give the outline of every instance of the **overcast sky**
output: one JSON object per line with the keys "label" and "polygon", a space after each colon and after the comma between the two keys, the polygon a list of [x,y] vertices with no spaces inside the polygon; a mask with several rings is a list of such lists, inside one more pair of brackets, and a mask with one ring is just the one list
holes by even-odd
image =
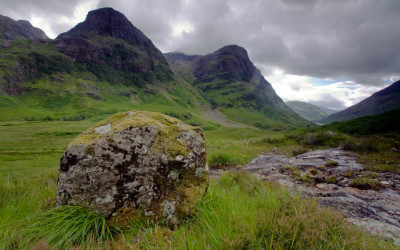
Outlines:
{"label": "overcast sky", "polygon": [[285,100],[299,100],[336,109],[342,109],[358,102],[400,78],[400,0],[216,0],[67,0],[0,0],[0,14],[16,19],[25,19],[43,30],[52,38],[68,30],[85,19],[86,13],[90,10],[102,7],[111,7],[125,14],[130,21],[147,35],[162,52],[176,51],[192,54],[205,54],[210,53],[225,45],[236,44],[246,48],[251,59],[261,71],[277,92]]}

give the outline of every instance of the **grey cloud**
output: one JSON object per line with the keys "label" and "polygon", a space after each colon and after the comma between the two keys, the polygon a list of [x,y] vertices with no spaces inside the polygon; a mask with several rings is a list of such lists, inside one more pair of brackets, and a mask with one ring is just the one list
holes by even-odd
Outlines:
{"label": "grey cloud", "polygon": [[[164,52],[177,51],[193,54],[207,54],[227,44],[237,44],[246,48],[252,60],[266,73],[277,67],[290,74],[305,75],[318,78],[349,79],[365,85],[384,85],[383,78],[399,75],[400,63],[400,7],[400,1],[396,0],[377,1],[373,0],[338,0],[334,1],[318,0],[205,0],[201,1],[191,0],[174,0],[166,1],[160,0],[134,1],[118,0],[98,0],[97,7],[112,7],[122,12]],[[86,0],[40,0],[30,1],[0,0],[3,14],[12,13],[14,18],[28,17],[33,14],[47,18],[50,24],[62,17],[72,17],[77,6]],[[173,36],[173,25],[180,22],[186,22],[192,25],[193,30],[180,36]],[[64,32],[69,28],[67,24],[54,24],[50,27],[57,33]]]}
{"label": "grey cloud", "polygon": [[73,17],[77,6],[83,1],[77,0],[72,0],[64,1],[60,0],[56,1],[52,0],[27,0],[23,1],[7,0],[0,0],[1,10],[1,14],[5,15],[17,20],[23,19],[24,20],[30,20],[34,16],[42,17],[47,20],[51,27],[53,32],[57,34],[66,31],[65,29],[71,28],[73,26],[63,25],[58,25],[54,23],[54,21],[64,17],[69,18]]}
{"label": "grey cloud", "polygon": [[324,107],[337,110],[342,110],[348,108],[344,105],[343,101],[329,94],[325,94],[322,99],[310,101],[310,103],[319,107]]}

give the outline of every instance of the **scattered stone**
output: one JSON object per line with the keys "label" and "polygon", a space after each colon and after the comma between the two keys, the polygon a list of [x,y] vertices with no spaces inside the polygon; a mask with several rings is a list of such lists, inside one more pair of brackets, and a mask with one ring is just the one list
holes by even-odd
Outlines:
{"label": "scattered stone", "polygon": [[394,148],[389,149],[393,152],[398,152],[398,149],[393,147]]}
{"label": "scattered stone", "polygon": [[323,134],[325,135],[330,136],[336,136],[337,134],[331,131],[327,131]]}
{"label": "scattered stone", "polygon": [[[353,182],[358,177],[362,178],[363,174],[364,166],[358,163],[354,153],[337,148],[332,149],[318,150],[309,152],[293,157],[287,157],[276,152],[271,152],[257,157],[249,164],[243,167],[242,169],[254,174],[263,180],[276,182],[289,188],[295,192],[299,192],[304,196],[315,197],[317,202],[322,206],[334,208],[343,212],[350,222],[362,227],[366,230],[379,235],[393,239],[395,244],[400,245],[400,175],[396,173],[376,173],[376,179],[371,181],[375,181],[382,187],[375,189],[363,190],[349,187],[349,183]],[[313,176],[322,175],[327,181],[328,177],[337,180],[336,184],[310,182]],[[329,161],[334,161],[338,164],[333,164],[329,167],[319,168]],[[376,181],[377,178],[384,181]],[[372,227],[377,230],[371,230]]]}
{"label": "scattered stone", "polygon": [[205,193],[208,182],[208,166],[203,133],[201,129],[187,125],[176,119],[159,113],[137,111],[118,113],[105,120],[78,136],[67,148],[61,160],[57,191],[57,205],[79,205],[87,207],[118,222],[129,219],[129,214],[134,214],[140,211],[152,219],[163,219],[172,225],[178,224],[187,215],[200,200]]}
{"label": "scattered stone", "polygon": [[328,189],[328,186],[325,184],[321,183],[317,184],[316,183],[316,187],[319,189],[326,190]]}

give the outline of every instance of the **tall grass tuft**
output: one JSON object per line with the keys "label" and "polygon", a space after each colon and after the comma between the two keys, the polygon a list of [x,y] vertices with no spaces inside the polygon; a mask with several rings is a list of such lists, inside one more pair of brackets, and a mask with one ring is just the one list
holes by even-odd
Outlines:
{"label": "tall grass tuft", "polygon": [[113,236],[122,232],[118,227],[108,225],[105,217],[97,214],[82,207],[76,206],[63,206],[45,211],[39,212],[25,221],[25,225],[17,234],[20,239],[18,247],[29,248],[41,242],[44,242],[53,248],[60,249],[67,249],[73,246],[87,246],[91,244],[106,244],[111,241],[113,241]]}

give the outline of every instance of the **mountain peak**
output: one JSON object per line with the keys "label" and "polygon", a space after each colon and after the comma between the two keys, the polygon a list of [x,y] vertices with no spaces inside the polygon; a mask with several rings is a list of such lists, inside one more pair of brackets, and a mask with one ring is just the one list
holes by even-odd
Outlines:
{"label": "mountain peak", "polygon": [[125,40],[134,44],[143,46],[147,47],[152,46],[152,42],[138,29],[126,18],[124,14],[109,7],[105,8],[102,8],[95,10],[89,12],[85,20],[77,25],[69,31],[58,36],[57,39],[62,38],[69,37],[86,36],[89,34],[94,34],[104,36],[109,36],[119,38]]}
{"label": "mountain peak", "polygon": [[238,45],[234,45],[234,44],[232,45],[227,45],[217,50],[216,52],[224,52],[246,56],[248,57],[247,50],[244,48]]}
{"label": "mountain peak", "polygon": [[172,74],[165,59],[161,53],[148,37],[147,37],[138,29],[121,13],[111,8],[102,8],[88,12],[86,19],[67,32],[59,35],[55,40],[55,48],[60,52],[72,58],[88,65],[92,73],[101,78],[105,76],[109,79],[117,78],[109,73],[105,73],[105,66],[121,73],[121,76],[127,84],[133,84],[140,85],[143,79],[147,79],[152,82],[162,79],[170,79]]}
{"label": "mountain peak", "polygon": [[193,75],[201,81],[206,80],[211,76],[218,74],[220,78],[230,81],[243,81],[250,82],[257,70],[249,58],[247,52],[244,48],[237,45],[229,45],[221,48],[214,52],[214,53],[203,56],[196,58],[193,62]]}
{"label": "mountain peak", "polygon": [[34,40],[35,39],[48,39],[47,35],[40,29],[35,27],[31,25],[31,23],[25,20],[20,20],[16,21],[8,17],[0,15],[0,38],[9,40],[22,39]]}

